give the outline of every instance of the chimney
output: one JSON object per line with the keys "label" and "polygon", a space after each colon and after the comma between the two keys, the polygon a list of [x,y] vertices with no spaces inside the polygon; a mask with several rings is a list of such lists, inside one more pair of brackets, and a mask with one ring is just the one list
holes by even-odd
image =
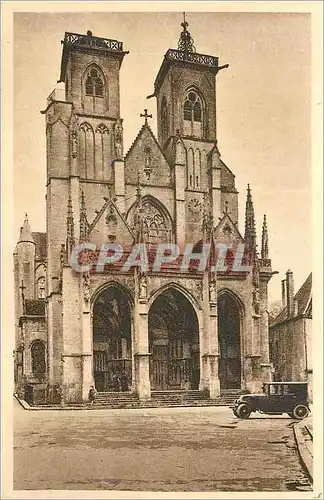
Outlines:
{"label": "chimney", "polygon": [[287,316],[291,318],[294,314],[294,286],[293,273],[289,268],[286,274],[286,281],[287,311]]}
{"label": "chimney", "polygon": [[286,280],[282,280],[281,284],[282,288],[282,308],[285,308],[287,304],[286,303]]}
{"label": "chimney", "polygon": [[293,314],[294,318],[296,316],[298,316],[298,299],[294,298],[293,301]]}

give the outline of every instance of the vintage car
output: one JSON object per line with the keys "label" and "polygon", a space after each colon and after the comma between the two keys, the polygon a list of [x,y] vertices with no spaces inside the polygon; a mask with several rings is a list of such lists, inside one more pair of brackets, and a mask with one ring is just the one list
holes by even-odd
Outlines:
{"label": "vintage car", "polygon": [[309,413],[308,394],[307,382],[272,382],[263,384],[263,393],[253,394],[243,394],[239,396],[231,407],[235,416],[242,419],[247,419],[252,412],[257,412],[272,415],[286,413],[292,418],[299,420],[307,417]]}

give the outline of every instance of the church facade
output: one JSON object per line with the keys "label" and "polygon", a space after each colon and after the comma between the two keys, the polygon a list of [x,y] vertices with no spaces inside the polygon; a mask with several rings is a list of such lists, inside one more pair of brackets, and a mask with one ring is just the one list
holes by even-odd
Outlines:
{"label": "church facade", "polygon": [[[216,129],[216,77],[228,65],[220,66],[216,57],[196,52],[186,21],[184,21],[177,49],[169,49],[164,56],[151,97],[157,101],[157,139],[150,128],[147,110],[143,115],[143,125],[128,151],[123,149],[123,120],[120,114],[119,72],[125,55],[122,42],[85,34],[64,33],[60,79],[65,85],[64,96],[55,91],[49,96],[45,110],[47,151],[46,233],[32,233],[26,216],[14,254],[16,326],[15,375],[16,391],[38,401],[75,403],[85,401],[92,384],[100,392],[116,391],[116,380],[123,380],[123,389],[136,393],[140,399],[149,399],[153,390],[203,390],[212,400],[228,389],[258,390],[270,377],[267,300],[267,285],[272,275],[266,218],[263,223],[261,249],[258,254],[251,190],[248,186],[244,237],[238,229],[238,193],[235,187],[235,176],[222,160],[217,144]],[[201,272],[193,265],[185,270],[173,262],[160,268],[122,265],[138,243],[145,244],[150,256],[161,244],[179,247],[178,263],[184,257],[186,245],[191,244],[194,261],[205,243],[217,253],[222,245],[227,249],[222,267],[208,266]],[[85,266],[84,272],[78,272],[70,258],[82,244],[89,263],[89,256],[98,255],[103,244],[119,245],[125,252],[118,264]],[[234,257],[233,249],[244,246],[244,259],[250,266],[238,271],[230,265]]]}

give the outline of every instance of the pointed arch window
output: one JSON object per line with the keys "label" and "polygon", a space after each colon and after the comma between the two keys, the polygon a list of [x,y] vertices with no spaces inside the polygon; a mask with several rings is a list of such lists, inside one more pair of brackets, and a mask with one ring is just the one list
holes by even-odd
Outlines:
{"label": "pointed arch window", "polygon": [[170,242],[171,238],[171,228],[168,223],[168,221],[164,214],[155,207],[149,202],[143,203],[144,215],[144,229],[143,227],[144,238],[148,243],[154,245],[160,243],[166,242]]}
{"label": "pointed arch window", "polygon": [[109,130],[105,124],[101,123],[95,130],[95,179],[104,180],[110,180],[111,176],[111,170],[108,166],[108,160],[110,153],[110,143]]}
{"label": "pointed arch window", "polygon": [[203,103],[201,98],[195,90],[191,89],[186,93],[183,105],[184,132],[186,136],[187,135],[199,137],[202,137],[203,131]]}
{"label": "pointed arch window", "polygon": [[[142,201],[143,232],[145,242],[149,243],[150,245],[154,245],[160,243],[172,242],[172,222],[169,215],[161,204],[156,200],[144,197]],[[136,225],[135,221],[137,214],[137,208],[135,203],[130,211],[128,218],[133,229],[136,233],[135,225]]]}
{"label": "pointed arch window", "polygon": [[81,178],[94,179],[94,133],[93,129],[89,123],[83,122],[79,128],[79,151],[80,173]]}
{"label": "pointed arch window", "polygon": [[85,92],[87,96],[102,97],[103,97],[104,93],[104,87],[103,80],[101,76],[96,68],[92,68],[88,71],[85,83]]}
{"label": "pointed arch window", "polygon": [[44,376],[46,372],[45,346],[43,341],[39,340],[37,340],[32,344],[31,349],[32,371],[34,376],[38,378],[40,377],[40,378]]}

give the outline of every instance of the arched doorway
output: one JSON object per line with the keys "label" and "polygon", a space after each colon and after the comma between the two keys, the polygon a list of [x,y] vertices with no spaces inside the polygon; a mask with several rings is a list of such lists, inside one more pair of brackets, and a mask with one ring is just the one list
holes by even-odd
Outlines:
{"label": "arched doorway", "polygon": [[155,299],[149,311],[148,323],[149,329],[149,347],[151,355],[150,362],[150,381],[152,390],[193,389],[198,389],[199,385],[200,371],[199,336],[199,330],[197,317],[193,307],[187,298],[177,290],[171,288],[166,290]]}
{"label": "arched doorway", "polygon": [[99,391],[108,391],[127,390],[131,388],[132,380],[131,325],[131,309],[129,297],[123,289],[117,286],[110,286],[102,291],[96,299],[93,308],[93,371],[95,387]]}
{"label": "arched doorway", "polygon": [[230,389],[241,388],[241,352],[240,329],[240,310],[238,305],[232,296],[224,292],[218,299],[218,328],[219,350],[220,355],[219,360],[219,376],[221,389]]}

